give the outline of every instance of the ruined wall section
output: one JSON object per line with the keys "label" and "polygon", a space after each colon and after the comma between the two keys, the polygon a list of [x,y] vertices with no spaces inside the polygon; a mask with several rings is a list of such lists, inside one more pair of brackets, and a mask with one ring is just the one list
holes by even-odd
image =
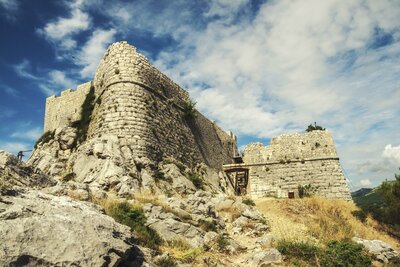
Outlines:
{"label": "ruined wall section", "polygon": [[78,86],[76,90],[69,89],[62,91],[60,96],[51,96],[46,99],[44,130],[45,132],[54,130],[57,128],[62,128],[68,126],[75,121],[80,120],[81,112],[81,107],[90,89],[92,82],[88,82]]}
{"label": "ruined wall section", "polygon": [[[196,128],[190,128],[188,121],[184,119],[182,107],[189,99],[188,93],[151,65],[145,57],[137,52],[134,47],[125,42],[119,42],[111,45],[100,63],[94,80],[96,100],[88,135],[89,139],[108,134],[116,135],[125,149],[130,149],[133,154],[146,157],[157,161],[166,156],[171,156],[185,163],[193,164],[214,156],[207,153],[216,153],[212,150],[203,155],[196,139]],[[210,121],[206,119],[199,123],[202,131],[208,132]],[[215,139],[219,134],[202,134],[208,138]],[[216,149],[224,150],[224,146],[220,144]],[[218,165],[213,166],[220,168],[222,163]]]}
{"label": "ruined wall section", "polygon": [[347,185],[346,180],[342,172],[332,136],[328,131],[314,131],[303,134],[286,134],[273,138],[270,146],[264,146],[260,143],[249,144],[245,149],[243,158],[244,162],[243,166],[247,166],[250,171],[250,184],[248,190],[255,198],[269,196],[288,197],[288,193],[291,192],[298,194],[298,186],[305,186],[310,184],[316,191],[317,195],[333,198],[337,198],[350,199],[350,192]]}
{"label": "ruined wall section", "polygon": [[313,160],[293,161],[284,163],[276,162],[271,162],[255,165],[249,165],[250,184],[249,189],[251,196],[255,198],[259,198],[268,196],[287,197],[289,192],[294,192],[296,197],[298,197],[298,186],[304,186],[311,185],[316,195],[330,198],[351,199],[350,193],[338,159],[317,159]]}
{"label": "ruined wall section", "polygon": [[245,149],[243,158],[246,163],[260,163],[268,161],[293,160],[318,158],[325,157],[337,157],[334,141],[331,134],[327,130],[323,131],[316,131],[308,132],[303,134],[295,133],[284,134],[277,137],[271,138],[271,146],[264,146],[260,143],[249,144]]}

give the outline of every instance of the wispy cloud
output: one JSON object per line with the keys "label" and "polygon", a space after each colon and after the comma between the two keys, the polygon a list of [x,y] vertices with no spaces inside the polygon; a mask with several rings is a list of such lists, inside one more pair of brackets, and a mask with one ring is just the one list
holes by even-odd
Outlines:
{"label": "wispy cloud", "polygon": [[116,30],[112,29],[107,30],[99,29],[94,31],[88,40],[79,52],[77,58],[77,62],[83,69],[79,72],[83,78],[93,78],[97,66],[105,52],[108,46],[114,41],[114,37],[116,33]]}
{"label": "wispy cloud", "polygon": [[41,135],[43,131],[41,128],[37,127],[35,127],[35,128],[22,131],[17,131],[11,134],[12,139],[13,138],[24,139],[33,140],[37,140]]}
{"label": "wispy cloud", "polygon": [[385,146],[385,148],[382,154],[383,157],[388,159],[392,161],[398,165],[399,167],[400,165],[400,145],[396,146],[392,146],[390,143],[389,145]]}
{"label": "wispy cloud", "polygon": [[0,150],[4,150],[15,155],[20,151],[26,151],[31,149],[29,144],[20,142],[7,142],[3,143],[0,143]]}
{"label": "wispy cloud", "polygon": [[0,89],[6,93],[7,94],[13,97],[18,97],[19,95],[18,91],[15,89],[9,86],[5,85],[0,85]]}
{"label": "wispy cloud", "polygon": [[5,119],[5,118],[9,118],[16,114],[15,110],[10,109],[5,107],[0,106],[0,110],[1,110],[0,114],[0,118]]}
{"label": "wispy cloud", "polygon": [[52,95],[64,89],[70,88],[74,88],[76,86],[77,82],[68,77],[64,72],[57,70],[50,70],[38,68],[33,68],[31,62],[25,59],[12,67],[19,76],[29,80],[35,84],[45,95]]}
{"label": "wispy cloud", "polygon": [[[2,15],[9,20],[13,21],[14,20],[16,19],[15,15],[19,8],[19,4],[18,0],[0,0],[0,11]],[[4,12],[1,12],[2,11],[1,8],[4,9]]]}
{"label": "wispy cloud", "polygon": [[48,23],[42,28],[37,31],[46,37],[50,41],[54,43],[58,48],[70,50],[76,47],[76,42],[73,37],[77,34],[90,28],[91,22],[90,16],[88,14],[81,10],[81,1],[73,1],[65,3],[68,9],[70,13],[68,17],[60,17],[53,21]]}

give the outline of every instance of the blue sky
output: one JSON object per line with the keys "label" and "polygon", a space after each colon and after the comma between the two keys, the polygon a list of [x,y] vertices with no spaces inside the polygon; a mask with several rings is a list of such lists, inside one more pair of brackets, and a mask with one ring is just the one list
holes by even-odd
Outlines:
{"label": "blue sky", "polygon": [[253,1],[247,0],[145,1],[65,0],[61,1],[39,0],[0,0],[0,118],[2,122],[0,129],[0,148],[13,152],[30,149],[42,132],[45,98],[92,79],[98,63],[109,44],[115,41],[125,40],[134,45],[157,67],[190,92],[199,110],[224,128],[237,133],[241,147],[253,140],[268,144],[271,137],[287,132],[301,132],[314,121],[326,128],[333,134],[341,161],[353,189],[378,185],[382,180],[392,179],[400,164],[400,0],[351,0]]}

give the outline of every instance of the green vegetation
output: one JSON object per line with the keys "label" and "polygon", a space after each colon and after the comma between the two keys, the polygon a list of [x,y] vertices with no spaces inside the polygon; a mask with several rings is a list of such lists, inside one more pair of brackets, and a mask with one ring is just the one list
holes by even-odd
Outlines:
{"label": "green vegetation", "polygon": [[67,173],[63,176],[61,180],[65,182],[67,182],[73,180],[76,176],[77,175],[73,172],[68,172],[70,173]]}
{"label": "green vegetation", "polygon": [[75,121],[71,126],[77,129],[77,135],[75,139],[74,146],[75,148],[78,143],[81,143],[85,141],[87,136],[87,133],[90,121],[94,106],[95,94],[95,90],[94,86],[91,86],[89,92],[86,96],[85,100],[82,105],[81,108],[81,118],[79,121]]}
{"label": "green vegetation", "polygon": [[199,175],[195,173],[189,173],[188,179],[192,182],[197,189],[203,189],[204,182],[203,181]]}
{"label": "green vegetation", "polygon": [[168,157],[164,159],[164,163],[167,164],[175,164],[183,175],[184,171],[185,173],[186,166],[180,161],[176,159],[171,157]]}
{"label": "green vegetation", "polygon": [[249,206],[255,206],[255,203],[252,199],[248,198],[243,198],[242,203],[243,203]]}
{"label": "green vegetation", "polygon": [[200,228],[207,232],[212,231],[217,232],[217,227],[215,222],[211,220],[212,221],[208,220],[201,220],[200,224]]}
{"label": "green vegetation", "polygon": [[352,211],[351,214],[356,218],[362,222],[364,222],[362,223],[366,222],[367,218],[367,214],[362,210],[354,210],[356,211]]}
{"label": "green vegetation", "polygon": [[317,130],[324,130],[322,131],[326,130],[326,129],[316,124],[316,121],[313,126],[311,123],[308,127],[307,126],[306,132],[309,132]]}
{"label": "green vegetation", "polygon": [[306,185],[300,185],[298,186],[298,190],[299,196],[300,198],[309,197],[313,196],[317,188],[311,185],[312,184],[308,184]]}
{"label": "green vegetation", "polygon": [[395,181],[384,181],[380,186],[369,193],[363,196],[358,196],[353,198],[356,204],[361,208],[363,212],[371,214],[376,220],[387,225],[389,227],[388,230],[391,234],[395,236],[400,237],[400,212],[399,214],[400,206],[400,174],[395,174]]}
{"label": "green vegetation", "polygon": [[6,178],[7,177],[3,174],[0,178],[0,196],[3,195],[7,194],[7,193],[11,188],[10,184],[8,184],[5,182]]}
{"label": "green vegetation", "polygon": [[155,262],[155,264],[160,267],[173,267],[177,266],[177,265],[176,261],[172,258],[168,256],[158,258]]}
{"label": "green vegetation", "polygon": [[335,241],[329,241],[327,248],[323,252],[321,256],[321,266],[331,267],[342,266],[353,266],[358,267],[371,266],[371,257],[364,250],[362,245],[349,241]]}
{"label": "green vegetation", "polygon": [[160,245],[162,241],[158,234],[153,230],[145,225],[147,219],[146,218],[142,208],[134,206],[125,201],[126,202],[121,202],[113,201],[115,202],[108,203],[105,208],[107,214],[114,218],[119,223],[129,226],[135,235],[138,239],[139,243],[143,245],[153,249],[158,250]]}
{"label": "green vegetation", "polygon": [[218,248],[220,251],[224,251],[229,244],[230,244],[229,240],[225,235],[221,234],[220,234],[217,239],[216,241],[217,243]]}
{"label": "green vegetation", "polygon": [[46,131],[46,132],[42,134],[42,135],[36,142],[34,146],[35,150],[36,149],[38,145],[42,144],[47,143],[51,140],[54,139],[55,131]]}
{"label": "green vegetation", "polygon": [[191,119],[195,117],[196,116],[196,112],[195,105],[196,107],[196,102],[190,99],[191,100],[189,100],[183,104],[183,118],[186,119]]}
{"label": "green vegetation", "polygon": [[285,255],[290,263],[296,266],[321,266],[325,267],[348,266],[362,267],[367,266],[371,266],[371,257],[363,250],[363,246],[347,240],[337,241],[338,240],[329,241],[325,248],[319,247],[313,244],[306,242],[294,242],[282,240],[277,243],[277,249],[284,255]]}

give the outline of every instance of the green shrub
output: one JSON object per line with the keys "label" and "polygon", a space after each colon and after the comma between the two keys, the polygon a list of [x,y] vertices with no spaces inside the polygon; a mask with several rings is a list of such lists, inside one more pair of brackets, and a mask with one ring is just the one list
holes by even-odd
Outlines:
{"label": "green shrub", "polygon": [[109,206],[106,210],[107,214],[114,218],[118,222],[125,225],[129,226],[136,235],[140,244],[157,250],[159,245],[162,243],[161,239],[157,233],[153,230],[145,225],[147,219],[146,218],[143,210],[139,207],[135,207],[131,205],[127,201],[123,202],[116,202]]}
{"label": "green shrub", "polygon": [[305,242],[293,242],[284,240],[280,240],[277,245],[277,247],[278,251],[292,260],[292,259],[304,261],[308,262],[316,266],[316,260],[318,256],[320,253],[320,248],[312,244]]}
{"label": "green shrub", "polygon": [[306,132],[309,132],[317,130],[326,130],[326,129],[320,126],[318,126],[315,122],[314,125],[311,124],[307,127]]}
{"label": "green shrub", "polygon": [[353,266],[358,267],[371,266],[371,257],[363,250],[363,246],[350,241],[345,240],[339,241],[335,240],[329,241],[327,245],[324,249],[312,244],[305,242],[294,242],[282,240],[277,243],[277,250],[287,257],[288,261],[295,265],[304,264],[307,266],[337,267]]}
{"label": "green shrub", "polygon": [[248,198],[243,198],[242,203],[243,203],[249,206],[255,206],[255,203],[252,199]]}
{"label": "green shrub", "polygon": [[220,251],[224,251],[229,244],[230,244],[229,240],[225,235],[221,234],[220,234],[217,239],[216,241],[217,243],[218,248]]}
{"label": "green shrub", "polygon": [[350,241],[338,241],[334,240],[329,242],[327,247],[324,252],[321,256],[321,266],[327,267],[346,266],[362,267],[371,266],[371,257],[363,250],[363,246]]}
{"label": "green shrub", "polygon": [[352,211],[351,214],[356,218],[362,222],[364,223],[365,221],[366,223],[367,215],[363,210],[354,210],[356,211]]}
{"label": "green shrub", "polygon": [[55,131],[46,131],[46,132],[42,134],[42,135],[36,142],[34,146],[35,150],[39,144],[42,144],[47,143],[51,140],[54,139]]}
{"label": "green shrub", "polygon": [[63,176],[61,180],[65,182],[67,182],[73,180],[76,176],[77,175],[73,172],[68,172],[70,173],[67,173]]}
{"label": "green shrub", "polygon": [[155,262],[155,264],[160,267],[176,267],[177,265],[176,261],[172,258],[168,256],[158,258]]}
{"label": "green shrub", "polygon": [[317,188],[312,186],[311,184],[306,184],[308,185],[299,185],[298,188],[299,197],[302,198],[307,197],[311,197],[313,195]]}
{"label": "green shrub", "polygon": [[190,182],[191,180],[192,182],[196,188],[201,189],[203,189],[203,181],[199,175],[194,173],[190,173],[188,178],[189,178]]}
{"label": "green shrub", "polygon": [[95,94],[95,90],[94,86],[91,86],[89,91],[81,107],[81,117],[79,121],[74,122],[71,126],[76,128],[77,129],[77,133],[76,137],[74,141],[74,146],[75,148],[78,143],[81,143],[85,141],[87,136],[87,133],[92,114],[94,107]]}
{"label": "green shrub", "polygon": [[195,108],[196,102],[190,99],[190,100],[184,103],[183,106],[183,118],[186,119],[191,119],[195,117],[196,115],[196,110]]}
{"label": "green shrub", "polygon": [[200,223],[200,228],[207,232],[212,231],[217,232],[217,227],[215,222],[213,221],[206,220],[202,220]]}

